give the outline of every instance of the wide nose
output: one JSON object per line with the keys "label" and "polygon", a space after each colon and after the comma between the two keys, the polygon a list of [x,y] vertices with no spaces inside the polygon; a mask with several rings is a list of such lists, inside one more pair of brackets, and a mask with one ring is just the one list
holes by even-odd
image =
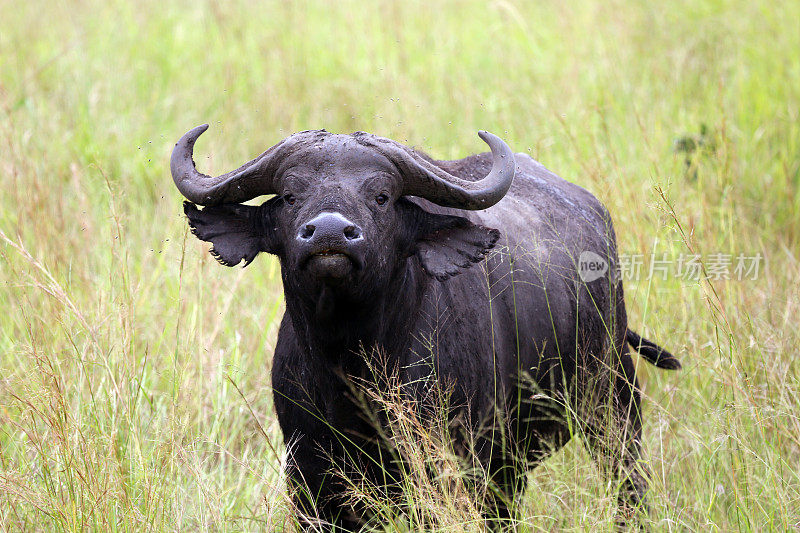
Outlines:
{"label": "wide nose", "polygon": [[339,244],[346,245],[362,239],[362,231],[360,227],[339,213],[331,212],[323,212],[318,215],[300,227],[297,235],[297,239],[307,244],[335,245]]}

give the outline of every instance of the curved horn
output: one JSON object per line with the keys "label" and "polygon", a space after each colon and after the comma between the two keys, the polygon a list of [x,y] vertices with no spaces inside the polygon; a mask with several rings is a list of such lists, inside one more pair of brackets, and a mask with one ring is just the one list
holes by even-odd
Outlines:
{"label": "curved horn", "polygon": [[235,170],[216,177],[208,176],[197,171],[192,157],[194,145],[199,136],[208,129],[208,123],[194,128],[185,134],[178,142],[172,152],[170,167],[173,179],[180,192],[191,202],[202,205],[216,205],[222,203],[237,203],[246,201],[258,196],[277,193],[274,180],[277,167],[287,150],[296,146],[299,141],[316,140],[325,130],[311,130],[293,135],[272,147],[254,159]]}
{"label": "curved horn", "polygon": [[475,181],[466,180],[453,175],[411,149],[388,139],[370,136],[370,144],[393,162],[404,176],[403,194],[421,197],[442,206],[471,210],[485,209],[499,202],[509,189],[515,174],[515,161],[513,152],[505,142],[498,137],[486,131],[479,131],[479,137],[490,146],[493,158],[492,170],[482,179]]}

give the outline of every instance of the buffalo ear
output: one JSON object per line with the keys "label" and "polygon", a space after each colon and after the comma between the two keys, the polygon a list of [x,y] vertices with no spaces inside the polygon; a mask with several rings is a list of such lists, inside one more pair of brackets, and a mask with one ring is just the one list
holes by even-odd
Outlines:
{"label": "buffalo ear", "polygon": [[464,217],[435,214],[423,210],[424,216],[419,227],[415,251],[424,271],[439,281],[443,281],[458,274],[484,259],[485,255],[493,248],[500,235],[498,230],[474,224]]}
{"label": "buffalo ear", "polygon": [[201,240],[211,242],[213,246],[210,252],[218,262],[226,266],[235,266],[243,260],[246,267],[254,259],[259,252],[271,252],[270,240],[265,228],[269,227],[266,217],[269,213],[269,202],[259,206],[252,206],[240,204],[227,204],[206,207],[201,210],[191,202],[184,202],[184,208],[192,233]]}

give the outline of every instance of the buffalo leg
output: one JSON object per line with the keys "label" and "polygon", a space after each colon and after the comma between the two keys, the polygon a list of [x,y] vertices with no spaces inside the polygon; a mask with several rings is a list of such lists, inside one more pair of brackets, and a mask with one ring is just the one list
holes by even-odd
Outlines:
{"label": "buffalo leg", "polygon": [[323,456],[322,452],[310,443],[304,446],[299,442],[293,450],[287,465],[288,480],[292,488],[294,505],[296,509],[299,523],[305,530],[338,532],[345,531],[357,531],[364,522],[344,500],[344,487],[338,475],[332,472],[332,464],[330,458]]}
{"label": "buffalo leg", "polygon": [[642,425],[641,416],[641,396],[630,356],[626,354],[621,359],[620,370],[614,379],[613,395],[595,412],[601,415],[595,417],[585,426],[584,435],[590,452],[602,470],[608,475],[619,482],[618,500],[621,519],[630,518],[638,511],[647,511],[645,497],[648,487],[646,467],[640,462]]}
{"label": "buffalo leg", "polygon": [[557,409],[552,406],[529,405],[520,414],[524,420],[518,425],[511,424],[508,431],[513,440],[505,442],[502,451],[496,449],[490,468],[492,490],[486,496],[484,516],[487,520],[487,526],[493,531],[513,530],[514,522],[515,508],[522,500],[528,482],[527,473],[563,446],[569,439],[568,425],[564,421]]}

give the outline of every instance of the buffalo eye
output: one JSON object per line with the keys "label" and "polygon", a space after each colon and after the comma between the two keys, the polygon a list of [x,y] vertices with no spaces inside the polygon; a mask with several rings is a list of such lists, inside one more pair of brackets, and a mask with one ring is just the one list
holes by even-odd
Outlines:
{"label": "buffalo eye", "polygon": [[389,198],[387,194],[381,193],[375,197],[375,200],[378,205],[383,205],[387,202]]}
{"label": "buffalo eye", "polygon": [[289,205],[294,205],[296,201],[296,197],[292,194],[288,193],[283,196],[284,201]]}

